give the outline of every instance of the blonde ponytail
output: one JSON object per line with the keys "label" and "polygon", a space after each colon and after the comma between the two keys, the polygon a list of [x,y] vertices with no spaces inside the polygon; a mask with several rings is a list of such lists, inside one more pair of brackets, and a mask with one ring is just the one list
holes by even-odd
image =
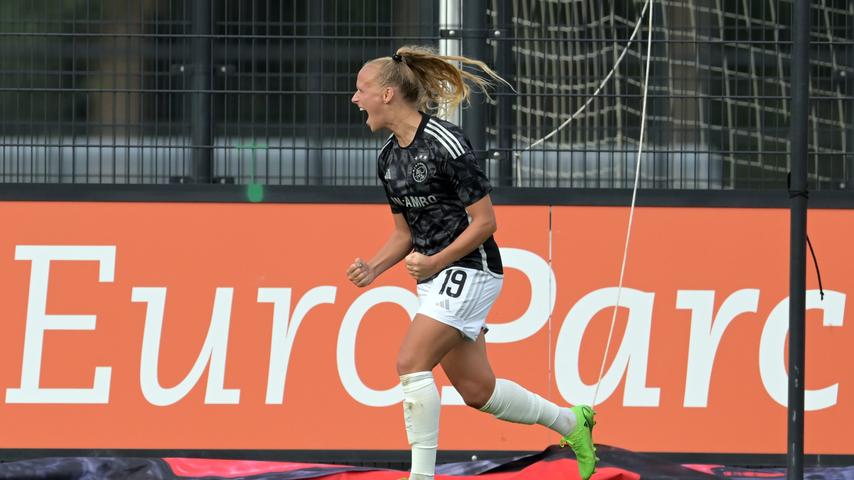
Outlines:
{"label": "blonde ponytail", "polygon": [[[491,99],[487,89],[494,84],[489,79],[510,85],[483,62],[462,56],[451,56],[439,55],[432,48],[421,46],[403,46],[391,57],[380,57],[369,62],[380,66],[379,80],[381,85],[398,87],[404,98],[415,104],[418,111],[435,112],[440,105],[449,112],[453,112],[462,103],[468,101],[472,90],[467,83],[471,83]],[[463,65],[477,66],[488,78],[463,70],[450,62],[458,62]]]}

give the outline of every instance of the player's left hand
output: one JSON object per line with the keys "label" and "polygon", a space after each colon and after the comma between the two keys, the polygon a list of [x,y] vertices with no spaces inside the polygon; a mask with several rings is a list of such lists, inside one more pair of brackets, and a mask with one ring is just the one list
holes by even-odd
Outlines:
{"label": "player's left hand", "polygon": [[414,278],[419,281],[430,277],[439,271],[442,267],[435,261],[434,257],[421,254],[413,251],[405,257],[405,264],[409,274]]}

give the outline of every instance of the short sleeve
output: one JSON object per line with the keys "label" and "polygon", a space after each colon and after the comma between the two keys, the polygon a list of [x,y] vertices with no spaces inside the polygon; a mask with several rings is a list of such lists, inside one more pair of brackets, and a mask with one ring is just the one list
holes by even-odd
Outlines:
{"label": "short sleeve", "polygon": [[492,188],[485,174],[478,164],[477,160],[473,152],[469,151],[458,157],[453,159],[449,157],[445,164],[445,172],[448,177],[452,187],[458,197],[463,204],[468,206],[483,198],[491,192]]}

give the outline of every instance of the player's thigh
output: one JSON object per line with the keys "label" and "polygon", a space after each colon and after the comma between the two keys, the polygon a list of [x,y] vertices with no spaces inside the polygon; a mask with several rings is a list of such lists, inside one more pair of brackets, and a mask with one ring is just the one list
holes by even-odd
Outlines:
{"label": "player's thigh", "polygon": [[451,382],[468,405],[476,408],[480,408],[487,403],[494,389],[495,383],[495,377],[488,360],[484,336],[482,333],[476,341],[465,341],[457,345],[442,358],[441,363],[443,369]]}
{"label": "player's thigh", "polygon": [[422,314],[417,314],[410,325],[399,350],[397,362],[398,375],[402,375],[415,372],[432,370],[448,352],[464,341],[460,331],[453,327]]}

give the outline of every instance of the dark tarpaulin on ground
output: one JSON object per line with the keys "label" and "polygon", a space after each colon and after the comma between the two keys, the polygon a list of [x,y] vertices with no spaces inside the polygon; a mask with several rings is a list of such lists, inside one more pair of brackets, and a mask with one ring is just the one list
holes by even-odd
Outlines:
{"label": "dark tarpaulin on ground", "polygon": [[[207,480],[243,479],[248,480],[292,480],[313,479],[336,480],[396,480],[406,477],[406,472],[391,470],[328,464],[186,458],[82,457],[51,457],[17,461],[0,464],[0,480],[93,480],[97,479],[162,480],[202,479]],[[661,460],[653,456],[600,445],[598,451],[601,461],[593,480],[677,479],[697,480],[723,478],[734,480],[785,477],[785,468],[752,469],[712,465],[694,465],[686,466]],[[443,464],[437,468],[437,479],[472,480],[538,480],[554,478],[567,479],[579,478],[576,462],[570,449],[553,446],[537,454],[525,456]],[[806,468],[805,478],[815,480],[854,480],[854,467]]]}

